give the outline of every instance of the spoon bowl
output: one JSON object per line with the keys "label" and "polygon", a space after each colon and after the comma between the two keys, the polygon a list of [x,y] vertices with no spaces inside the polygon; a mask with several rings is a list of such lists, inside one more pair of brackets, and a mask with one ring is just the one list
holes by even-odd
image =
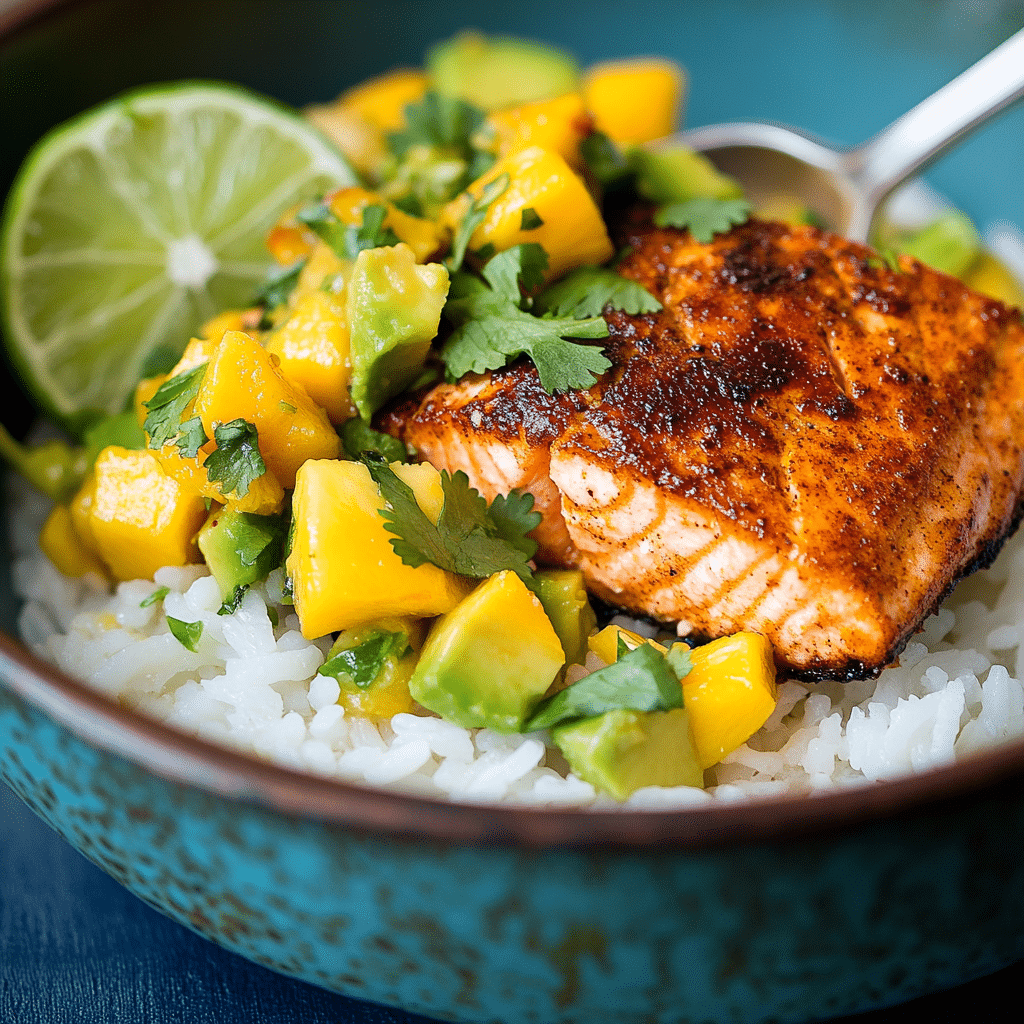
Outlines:
{"label": "spoon bowl", "polygon": [[822,218],[826,226],[856,241],[868,242],[879,207],[897,186],[963,140],[970,133],[1024,97],[1024,30],[1019,31],[960,75],[867,141],[853,148],[836,148],[795,129],[772,123],[739,122],[713,125],[686,131],[659,145],[683,145],[707,155],[719,169],[739,180],[755,209],[780,195],[793,197]]}

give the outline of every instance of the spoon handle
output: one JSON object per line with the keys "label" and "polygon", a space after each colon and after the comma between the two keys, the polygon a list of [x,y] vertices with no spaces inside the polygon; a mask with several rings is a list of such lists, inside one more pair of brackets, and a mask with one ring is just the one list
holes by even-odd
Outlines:
{"label": "spoon handle", "polygon": [[1024,97],[1024,30],[1020,30],[982,59],[866,142],[845,154],[846,172],[864,199],[851,211],[848,233],[851,237],[867,238],[873,212],[884,198],[907,177],[938,156],[968,133],[1007,106]]}

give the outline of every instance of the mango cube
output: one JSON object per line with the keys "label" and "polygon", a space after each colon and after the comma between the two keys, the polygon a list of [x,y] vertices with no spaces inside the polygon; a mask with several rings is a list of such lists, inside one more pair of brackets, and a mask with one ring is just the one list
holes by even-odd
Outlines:
{"label": "mango cube", "polygon": [[673,62],[657,58],[646,57],[630,60],[610,62],[595,65],[586,73],[584,85],[584,97],[598,128],[616,142],[623,144],[643,143],[669,135],[678,130],[685,79],[683,70]]}
{"label": "mango cube", "polygon": [[572,167],[578,169],[582,164],[580,144],[593,128],[593,119],[587,110],[582,96],[578,93],[568,93],[561,96],[493,112],[487,116],[487,124],[494,133],[498,156],[502,157],[532,146],[556,152]]}
{"label": "mango cube", "polygon": [[[414,568],[404,564],[393,549],[380,512],[385,503],[367,468],[362,463],[327,460],[310,460],[298,471],[293,499],[293,537],[286,568],[293,585],[294,602],[304,636],[310,639],[363,624],[384,616],[434,616],[451,610],[471,588],[463,578],[427,564]],[[391,468],[413,490],[421,510],[436,523],[443,503],[439,472],[428,464],[408,465],[394,463]]]}
{"label": "mango cube", "polygon": [[106,568],[97,556],[83,541],[75,529],[69,506],[58,504],[53,509],[41,528],[39,539],[40,548],[58,570],[67,577],[77,578],[91,572],[106,576]]}

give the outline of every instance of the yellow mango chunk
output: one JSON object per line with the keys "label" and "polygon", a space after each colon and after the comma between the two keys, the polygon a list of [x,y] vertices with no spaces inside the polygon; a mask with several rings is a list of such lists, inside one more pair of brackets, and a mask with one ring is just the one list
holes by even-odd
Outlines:
{"label": "yellow mango chunk", "polygon": [[200,496],[188,491],[176,480],[167,474],[154,454],[148,451],[131,451],[112,445],[101,452],[95,464],[95,487],[89,511],[91,533],[100,556],[117,580],[150,579],[160,566],[185,564],[200,560],[195,538],[206,517],[205,503]]}
{"label": "yellow mango chunk", "polygon": [[711,642],[690,651],[692,670],[682,679],[684,705],[689,713],[694,742],[701,768],[705,770],[742,744],[761,728],[774,709],[777,701],[776,674],[770,642],[760,634],[741,632]]}
{"label": "yellow mango chunk", "polygon": [[582,165],[580,143],[593,129],[593,119],[587,110],[582,96],[577,93],[568,93],[556,98],[522,105],[494,112],[488,115],[486,124],[493,131],[497,155],[503,157],[531,146],[536,146],[559,153],[572,168],[579,169]]}
{"label": "yellow mango chunk", "polygon": [[[507,174],[509,183],[504,192],[489,205],[485,218],[471,236],[469,248],[474,250],[490,244],[499,252],[521,243],[536,242],[543,246],[550,260],[545,280],[553,280],[582,265],[603,264],[613,255],[613,249],[599,209],[581,179],[558,153],[532,146],[501,159],[462,194],[443,209],[442,220],[454,231],[468,212],[472,198],[478,199],[487,185]],[[539,227],[523,230],[522,217],[525,209],[531,209],[542,222]]]}
{"label": "yellow mango chunk", "polygon": [[[378,488],[364,465],[355,462],[315,460],[306,462],[298,472],[293,499],[293,537],[286,568],[292,582],[295,606],[304,636],[310,639],[363,624],[384,616],[434,616],[451,610],[472,587],[463,578],[427,564],[414,568],[403,564],[389,542],[391,538],[378,511],[385,506]],[[412,489],[423,512],[436,523],[443,503],[439,472],[428,464],[412,465],[393,464],[392,468]]]}
{"label": "yellow mango chunk", "polygon": [[219,482],[211,482],[204,464],[207,456],[215,445],[209,444],[199,451],[197,458],[190,458],[181,454],[176,445],[170,444],[154,453],[165,471],[180,483],[186,491],[230,507],[236,511],[252,513],[259,515],[270,515],[281,511],[284,504],[284,488],[269,469],[249,484],[246,494],[240,495],[233,491],[224,492]]}
{"label": "yellow mango chunk", "polygon": [[587,107],[593,114],[597,128],[617,143],[626,144],[642,143],[667,136],[678,130],[685,79],[683,70],[673,62],[657,58],[641,58],[632,60],[609,62],[596,65],[587,72],[584,82],[584,96]]}
{"label": "yellow mango chunk", "polygon": [[195,415],[199,416],[208,437],[214,437],[214,426],[240,418],[256,427],[259,449],[268,469],[286,489],[294,486],[296,470],[308,459],[334,459],[341,454],[341,442],[322,407],[313,402],[301,386],[288,380],[281,371],[276,358],[243,332],[228,331],[216,346],[195,401]]}
{"label": "yellow mango chunk", "polygon": [[370,205],[385,205],[387,212],[382,226],[391,229],[397,237],[412,249],[417,262],[424,262],[448,242],[448,233],[444,226],[433,220],[408,214],[393,205],[374,192],[358,187],[349,187],[337,191],[326,199],[331,210],[342,223],[352,226],[362,225],[364,208]]}
{"label": "yellow mango chunk", "polygon": [[247,310],[229,309],[219,314],[208,321],[201,328],[201,338],[216,342],[229,330],[251,333],[247,328],[252,311]]}
{"label": "yellow mango chunk", "polygon": [[339,424],[357,414],[348,390],[351,373],[349,346],[349,327],[345,306],[336,296],[317,290],[303,295],[286,321],[271,334],[264,347],[279,359],[281,370],[290,381],[300,384],[314,402],[323,407],[332,423]]}
{"label": "yellow mango chunk", "polygon": [[95,538],[92,531],[91,512],[96,490],[96,479],[94,471],[90,471],[69,504],[69,513],[73,528],[85,549],[98,555],[98,550]]}
{"label": "yellow mango chunk", "polygon": [[40,548],[62,575],[74,578],[84,576],[91,571],[105,577],[106,569],[100,560],[82,541],[74,527],[70,507],[57,504],[43,524],[39,537]]}
{"label": "yellow mango chunk", "polygon": [[987,252],[982,252],[974,264],[964,277],[964,282],[970,287],[983,294],[999,300],[1010,306],[1024,309],[1024,287],[998,258]]}
{"label": "yellow mango chunk", "polygon": [[343,260],[324,242],[318,240],[310,251],[306,262],[301,269],[296,286],[289,298],[289,304],[293,309],[303,296],[313,291],[319,291],[325,289],[330,278],[330,290],[339,294],[337,286],[343,286],[352,273],[353,261]]}

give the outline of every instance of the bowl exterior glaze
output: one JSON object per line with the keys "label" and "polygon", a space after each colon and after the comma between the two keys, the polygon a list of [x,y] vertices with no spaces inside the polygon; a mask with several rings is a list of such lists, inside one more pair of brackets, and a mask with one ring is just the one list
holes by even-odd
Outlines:
{"label": "bowl exterior glaze", "polygon": [[715,845],[705,849],[528,849],[496,844],[468,845],[372,836],[337,824],[304,819],[175,783],[89,744],[8,690],[0,689],[0,776],[45,820],[85,855],[151,905],[208,938],[261,964],[336,991],[452,1021],[571,1024],[800,1021],[848,1013],[939,989],[997,969],[1024,954],[1024,800],[1004,785],[953,813],[945,806],[801,840]]}

